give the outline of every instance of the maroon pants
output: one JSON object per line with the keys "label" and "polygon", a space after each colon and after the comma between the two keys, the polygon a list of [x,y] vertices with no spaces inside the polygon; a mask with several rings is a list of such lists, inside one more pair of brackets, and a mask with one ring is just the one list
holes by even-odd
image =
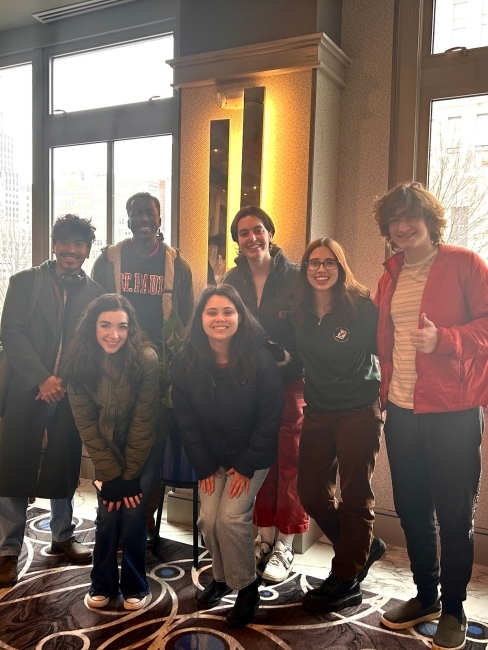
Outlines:
{"label": "maroon pants", "polygon": [[[376,403],[366,408],[343,411],[306,411],[301,435],[299,455],[298,494],[305,509],[332,543],[335,555],[332,561],[332,573],[338,580],[351,580],[366,563],[372,539],[374,495],[371,486],[371,481],[379,448],[382,425],[380,406]],[[340,473],[341,500],[336,499],[337,475],[338,468]]]}
{"label": "maroon pants", "polygon": [[253,523],[264,528],[274,526],[281,532],[285,534],[293,534],[307,532],[309,525],[309,518],[301,504],[297,494],[298,453],[305,403],[303,398],[304,380],[300,379],[285,386],[285,406],[279,436],[278,461],[271,467],[265,480],[257,495],[254,511]]}

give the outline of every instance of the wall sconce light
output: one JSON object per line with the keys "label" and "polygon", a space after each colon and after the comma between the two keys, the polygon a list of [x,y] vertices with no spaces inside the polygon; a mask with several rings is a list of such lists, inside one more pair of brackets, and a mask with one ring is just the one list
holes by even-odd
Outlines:
{"label": "wall sconce light", "polygon": [[244,90],[236,90],[238,91],[222,92],[217,92],[217,102],[219,107],[221,108],[237,110],[242,110],[244,105]]}

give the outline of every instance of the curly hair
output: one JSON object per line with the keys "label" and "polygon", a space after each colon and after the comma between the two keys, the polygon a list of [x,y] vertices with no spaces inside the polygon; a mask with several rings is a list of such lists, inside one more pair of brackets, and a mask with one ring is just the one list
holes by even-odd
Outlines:
{"label": "curly hair", "polygon": [[205,375],[211,375],[217,368],[214,355],[209,343],[208,337],[203,328],[202,316],[206,305],[210,298],[215,295],[227,298],[235,306],[239,319],[238,329],[230,341],[228,370],[231,382],[238,384],[248,384],[255,376],[256,364],[252,354],[258,343],[256,329],[252,323],[252,316],[242,301],[239,294],[231,285],[221,284],[217,286],[209,285],[203,290],[195,306],[191,321],[186,331],[181,352],[179,356],[180,363],[184,362],[188,378],[192,381],[201,381]]}
{"label": "curly hair", "polygon": [[376,199],[373,204],[373,215],[379,227],[381,235],[385,237],[387,242],[393,251],[397,252],[401,249],[391,240],[389,228],[389,219],[395,215],[402,214],[418,218],[422,218],[429,229],[432,243],[436,245],[443,242],[443,234],[447,224],[444,207],[434,195],[425,189],[421,183],[412,181],[400,183],[381,197]]}
{"label": "curly hair", "polygon": [[84,219],[75,214],[66,214],[57,219],[53,226],[51,234],[51,239],[53,247],[59,240],[67,238],[80,238],[86,243],[89,251],[90,251],[94,240],[96,227],[92,224],[91,219]]}
{"label": "curly hair", "polygon": [[308,280],[306,263],[309,259],[313,251],[320,247],[328,247],[338,261],[338,279],[331,289],[332,297],[332,313],[338,324],[345,324],[351,321],[356,316],[360,301],[370,296],[370,291],[356,280],[347,262],[344,250],[340,244],[331,238],[326,237],[315,240],[309,243],[302,257],[297,283],[296,298],[296,303],[292,313],[293,322],[298,325],[304,322],[308,311],[314,310],[314,293],[313,288]]}
{"label": "curly hair", "polygon": [[96,327],[98,318],[102,312],[124,310],[128,317],[128,333],[126,342],[120,350],[122,364],[120,370],[128,377],[131,388],[135,390],[139,383],[142,371],[145,348],[153,347],[146,337],[139,325],[135,309],[125,297],[114,293],[109,293],[101,296],[92,301],[85,309],[76,329],[75,333],[63,362],[61,374],[64,383],[69,383],[75,386],[85,386],[95,390],[100,382],[102,374],[101,362],[103,358],[103,351],[97,340]]}

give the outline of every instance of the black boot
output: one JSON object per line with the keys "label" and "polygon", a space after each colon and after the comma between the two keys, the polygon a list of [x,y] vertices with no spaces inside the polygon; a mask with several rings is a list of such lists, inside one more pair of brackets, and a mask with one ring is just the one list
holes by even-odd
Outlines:
{"label": "black boot", "polygon": [[307,611],[324,613],[327,612],[335,612],[348,607],[361,604],[362,600],[362,596],[360,586],[357,578],[347,581],[340,581],[330,574],[326,580],[317,588],[311,590],[306,593],[302,602],[302,608]]}
{"label": "black boot", "polygon": [[258,588],[258,580],[255,581],[239,591],[236,600],[235,604],[228,612],[226,616],[226,622],[229,627],[242,627],[252,622],[259,607],[260,599]]}
{"label": "black boot", "polygon": [[223,597],[229,594],[233,591],[225,582],[218,582],[214,580],[202,591],[198,591],[195,598],[197,607],[199,609],[210,609],[217,606],[219,604]]}
{"label": "black boot", "polygon": [[377,537],[374,537],[371,546],[368,558],[365,565],[359,572],[357,575],[357,580],[361,583],[366,577],[372,564],[381,558],[384,554],[386,550],[386,545],[383,540]]}

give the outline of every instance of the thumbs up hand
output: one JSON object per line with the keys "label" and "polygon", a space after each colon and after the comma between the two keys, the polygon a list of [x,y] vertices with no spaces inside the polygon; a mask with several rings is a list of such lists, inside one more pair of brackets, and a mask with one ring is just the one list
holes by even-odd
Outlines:
{"label": "thumbs up hand", "polygon": [[415,349],[426,354],[431,353],[436,349],[438,335],[436,326],[427,318],[425,313],[422,313],[420,317],[420,329],[413,330],[410,334],[412,344]]}

